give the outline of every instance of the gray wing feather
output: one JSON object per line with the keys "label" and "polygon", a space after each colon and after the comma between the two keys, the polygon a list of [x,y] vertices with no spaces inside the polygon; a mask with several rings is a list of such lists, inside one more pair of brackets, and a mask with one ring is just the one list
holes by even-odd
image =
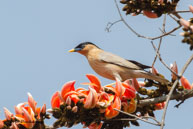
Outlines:
{"label": "gray wing feather", "polygon": [[102,51],[99,55],[99,59],[100,57],[101,61],[108,63],[114,64],[122,67],[129,68],[127,69],[141,70],[142,68],[135,64],[127,60],[126,60],[123,58],[108,52],[103,51],[103,53]]}

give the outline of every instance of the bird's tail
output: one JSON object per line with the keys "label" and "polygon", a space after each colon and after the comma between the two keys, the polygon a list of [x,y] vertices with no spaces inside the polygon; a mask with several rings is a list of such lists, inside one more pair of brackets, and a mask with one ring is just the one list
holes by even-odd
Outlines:
{"label": "bird's tail", "polygon": [[170,82],[168,80],[163,77],[155,75],[149,72],[144,71],[143,73],[142,71],[142,73],[144,77],[144,78],[157,81],[158,82],[167,84]]}

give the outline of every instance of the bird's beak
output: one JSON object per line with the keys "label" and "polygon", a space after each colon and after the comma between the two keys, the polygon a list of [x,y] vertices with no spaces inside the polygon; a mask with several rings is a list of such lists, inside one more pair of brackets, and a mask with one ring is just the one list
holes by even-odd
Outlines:
{"label": "bird's beak", "polygon": [[67,52],[75,52],[75,49],[72,49]]}

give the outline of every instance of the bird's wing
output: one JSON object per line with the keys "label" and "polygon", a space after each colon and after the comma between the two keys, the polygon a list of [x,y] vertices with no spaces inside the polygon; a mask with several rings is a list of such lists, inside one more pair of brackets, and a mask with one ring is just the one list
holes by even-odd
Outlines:
{"label": "bird's wing", "polygon": [[144,65],[136,61],[132,60],[127,60],[133,63],[143,69],[153,68],[150,66]]}
{"label": "bird's wing", "polygon": [[145,67],[147,68],[148,66],[143,65],[135,61],[130,61],[118,56],[108,52],[103,51],[103,53],[102,51],[99,55],[99,59],[104,62],[113,64],[123,67],[130,69],[139,70],[143,69]]}

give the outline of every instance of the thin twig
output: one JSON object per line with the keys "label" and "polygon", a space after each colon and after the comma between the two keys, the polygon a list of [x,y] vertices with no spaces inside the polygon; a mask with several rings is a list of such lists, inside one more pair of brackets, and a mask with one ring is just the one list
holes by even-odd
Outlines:
{"label": "thin twig", "polygon": [[151,122],[145,119],[139,117],[135,115],[122,111],[115,108],[113,109],[115,110],[129,116],[133,117],[137,119],[145,122],[153,125],[160,126],[161,125],[160,122],[156,121],[156,123]]}
{"label": "thin twig", "polygon": [[118,121],[122,120],[127,121],[136,121],[138,119],[136,118],[131,119],[133,118],[121,118],[119,119],[114,119],[111,121],[115,121],[113,120]]}
{"label": "thin twig", "polygon": [[181,10],[182,11],[178,10],[180,11],[174,11],[177,13],[190,13],[190,11],[189,10],[185,11]]}
{"label": "thin twig", "polygon": [[175,18],[175,17],[170,14],[169,15],[170,17],[179,24],[179,20]]}
{"label": "thin twig", "polygon": [[142,118],[149,119],[151,119],[158,123],[160,123],[155,117],[149,116],[142,116]]}
{"label": "thin twig", "polygon": [[[162,30],[161,29],[162,33],[165,33],[165,29],[166,21],[166,15],[164,15],[163,23]],[[159,52],[161,45],[162,41],[162,37],[161,36],[159,43],[157,51]],[[152,68],[153,67],[157,59],[158,56],[157,53],[152,64]]]}
{"label": "thin twig", "polygon": [[143,36],[138,33],[131,27],[130,27],[124,19],[119,8],[118,4],[116,0],[114,0],[115,4],[121,19],[120,19],[131,31],[139,37],[141,37],[145,38],[145,36]]}
{"label": "thin twig", "polygon": [[[161,122],[161,126],[160,129],[163,129],[164,127],[166,113],[169,102],[170,99],[177,84],[180,78],[177,78],[177,79],[174,83],[170,91],[166,100],[166,103],[164,109],[162,118]],[[185,64],[180,73],[179,76],[182,76],[185,71],[191,62],[192,62],[193,58],[193,53],[191,56]]]}
{"label": "thin twig", "polygon": [[151,40],[155,40],[161,38],[170,34],[177,30],[182,26],[180,25],[177,27],[176,27],[168,32],[163,34],[159,36],[154,37],[150,37],[144,36],[136,32],[124,19],[119,8],[118,4],[116,0],[114,0],[116,7],[120,16],[120,21],[121,21],[125,24],[127,28],[133,32],[133,33],[139,37]]}
{"label": "thin twig", "polygon": [[158,50],[153,43],[153,41],[151,41],[153,47],[156,52],[156,54],[159,58],[160,62],[169,70],[179,78],[182,76],[179,75],[170,68],[163,60],[160,55],[159,51]]}
{"label": "thin twig", "polygon": [[118,20],[114,22],[111,22],[107,23],[107,25],[105,30],[108,32],[110,32],[111,27],[115,24],[122,21],[123,20]]}
{"label": "thin twig", "polygon": [[172,12],[171,14],[175,16],[179,19],[183,18],[177,13],[179,12]]}

